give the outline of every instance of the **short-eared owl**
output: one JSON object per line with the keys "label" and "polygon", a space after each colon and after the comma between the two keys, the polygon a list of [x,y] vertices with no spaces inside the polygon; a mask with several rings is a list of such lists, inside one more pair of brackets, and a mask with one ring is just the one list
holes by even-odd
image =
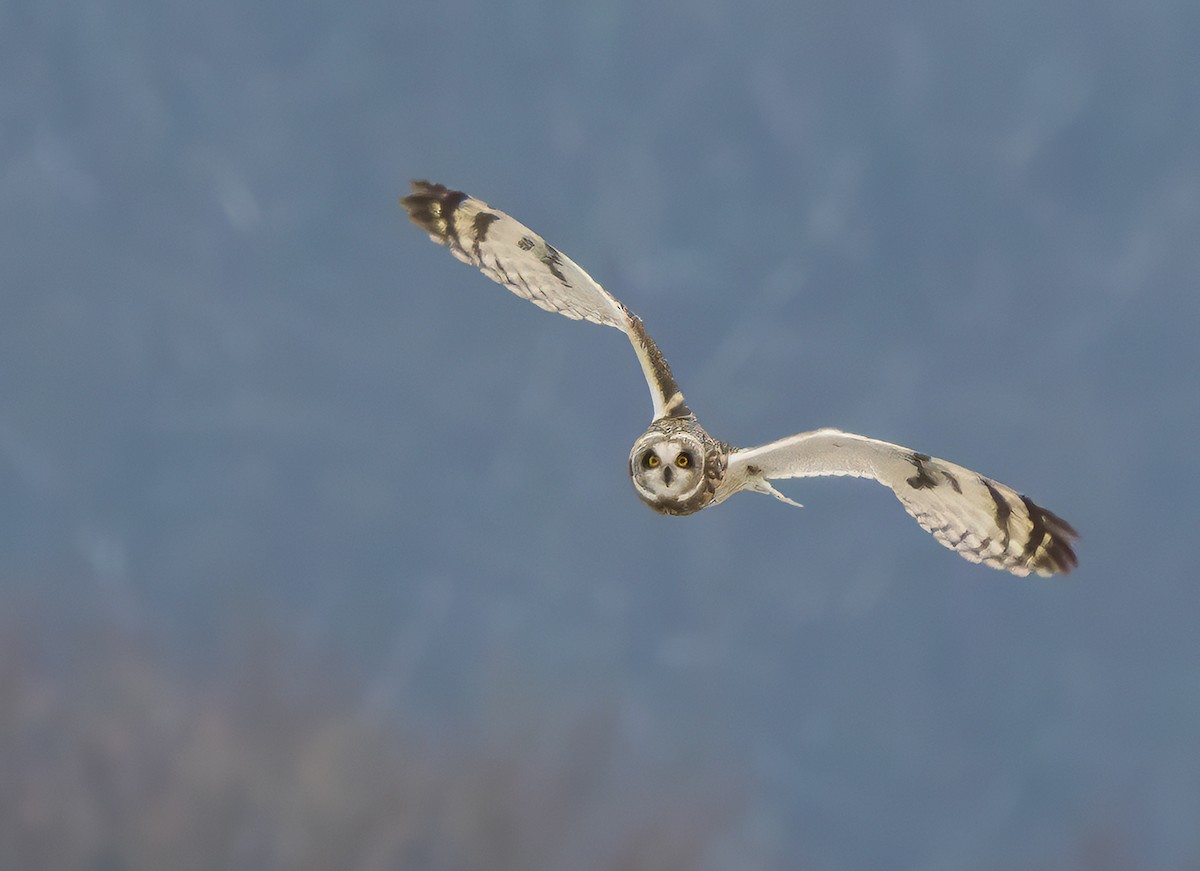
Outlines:
{"label": "short-eared owl", "polygon": [[771,480],[811,476],[855,476],[875,479],[891,489],[909,514],[939,541],[968,560],[1020,575],[1067,573],[1077,564],[1072,542],[1078,535],[1070,524],[1007,486],[958,465],[901,446],[833,429],[818,429],[753,448],[734,448],[709,436],[688,407],[666,361],[637,316],[607,292],[569,258],[513,218],[464,193],[424,181],[414,181],[411,194],[401,200],[412,221],[462,261],[547,311],[620,329],[629,337],[649,385],[653,406],[653,423],[632,445],[628,470],[638,496],[655,511],[676,515],[691,514],[743,490],[767,494],[796,506],[773,486]]}

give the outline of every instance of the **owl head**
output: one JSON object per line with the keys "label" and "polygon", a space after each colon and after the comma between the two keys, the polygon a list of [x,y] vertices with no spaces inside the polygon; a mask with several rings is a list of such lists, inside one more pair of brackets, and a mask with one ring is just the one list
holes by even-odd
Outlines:
{"label": "owl head", "polygon": [[706,477],[707,452],[705,443],[697,434],[687,431],[664,431],[653,427],[635,442],[630,455],[629,472],[637,494],[649,507],[662,513],[675,514],[688,514],[700,509],[711,499],[711,490]]}

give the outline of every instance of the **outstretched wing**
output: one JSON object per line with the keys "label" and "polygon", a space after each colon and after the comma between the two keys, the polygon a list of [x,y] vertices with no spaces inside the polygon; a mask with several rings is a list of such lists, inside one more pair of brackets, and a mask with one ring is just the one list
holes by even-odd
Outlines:
{"label": "outstretched wing", "polygon": [[655,420],[664,417],[684,417],[692,415],[661,352],[647,334],[641,320],[607,292],[578,265],[512,217],[460,191],[425,181],[412,181],[412,194],[400,200],[414,223],[429,233],[431,240],[447,246],[456,258],[480,269],[485,275],[547,311],[620,329],[630,338],[651,392]]}
{"label": "outstretched wing", "polygon": [[820,429],[754,448],[736,450],[730,455],[727,476],[733,493],[740,488],[776,493],[767,481],[774,479],[816,476],[850,476],[872,478],[890,487],[910,515],[942,544],[969,560],[1023,576],[1033,572],[1043,576],[1069,572],[1078,563],[1071,544],[1079,535],[1069,523],[1006,486],[963,467],[897,445],[832,429]]}

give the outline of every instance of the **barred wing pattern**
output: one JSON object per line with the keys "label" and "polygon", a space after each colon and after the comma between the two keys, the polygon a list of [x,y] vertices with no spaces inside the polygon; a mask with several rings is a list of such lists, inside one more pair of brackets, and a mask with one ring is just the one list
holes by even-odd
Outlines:
{"label": "barred wing pattern", "polygon": [[478,268],[488,277],[547,311],[620,329],[630,338],[651,392],[654,419],[692,416],[663,356],[645,330],[641,320],[591,278],[581,267],[515,219],[460,191],[425,181],[412,181],[412,194],[400,200],[412,221],[427,232],[432,240],[447,247],[456,258]]}
{"label": "barred wing pattern", "polygon": [[944,546],[969,560],[1025,577],[1032,572],[1042,576],[1068,572],[1077,565],[1072,543],[1079,535],[1070,524],[1007,486],[963,467],[897,445],[833,429],[823,429],[794,436],[754,448],[736,450],[730,455],[728,472],[731,488],[775,492],[767,482],[772,479],[818,476],[851,476],[875,479],[890,488],[911,515]]}

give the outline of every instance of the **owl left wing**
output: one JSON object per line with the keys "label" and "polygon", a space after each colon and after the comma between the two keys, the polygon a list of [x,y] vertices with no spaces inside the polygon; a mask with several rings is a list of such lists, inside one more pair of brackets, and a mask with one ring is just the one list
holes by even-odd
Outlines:
{"label": "owl left wing", "polygon": [[460,191],[425,181],[412,181],[412,193],[400,200],[412,221],[427,232],[433,241],[448,247],[456,258],[478,268],[488,277],[547,311],[620,329],[628,336],[638,357],[652,397],[654,419],[692,415],[664,357],[646,331],[640,319],[590,277],[584,270],[538,235],[512,217]]}
{"label": "owl left wing", "polygon": [[896,445],[831,428],[804,433],[754,448],[733,450],[728,459],[729,494],[743,488],[778,495],[768,480],[817,476],[851,476],[875,479],[891,489],[910,515],[940,542],[968,560],[1011,572],[1015,575],[1068,573],[1078,563],[1071,543],[1079,536],[1071,524],[1005,485],[963,467]]}

